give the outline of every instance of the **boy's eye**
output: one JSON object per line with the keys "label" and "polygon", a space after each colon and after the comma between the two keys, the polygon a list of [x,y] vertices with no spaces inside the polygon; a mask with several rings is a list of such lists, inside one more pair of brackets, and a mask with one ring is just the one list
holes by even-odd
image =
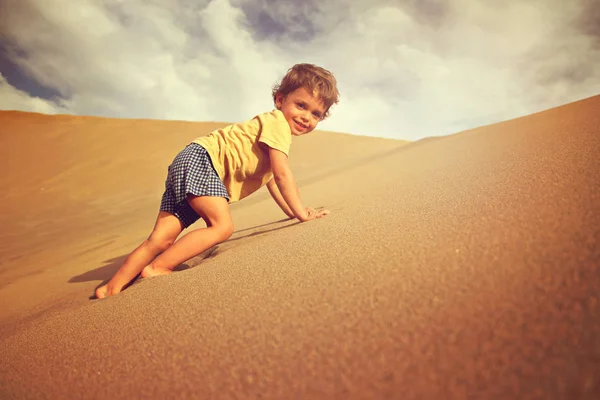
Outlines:
{"label": "boy's eye", "polygon": [[305,107],[306,106],[302,103],[297,103],[298,107],[304,109]]}
{"label": "boy's eye", "polygon": [[317,112],[315,112],[314,114],[313,112],[313,116],[318,119],[321,119],[321,115]]}

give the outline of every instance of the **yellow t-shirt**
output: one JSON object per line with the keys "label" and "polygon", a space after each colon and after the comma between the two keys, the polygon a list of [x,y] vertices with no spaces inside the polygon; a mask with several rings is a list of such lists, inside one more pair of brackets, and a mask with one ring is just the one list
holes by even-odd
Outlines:
{"label": "yellow t-shirt", "polygon": [[281,151],[289,156],[289,152],[291,144],[291,130],[281,110],[276,110],[261,114],[246,122],[230,125],[224,128],[216,130],[205,136],[197,138],[193,142],[201,145],[207,150],[216,171],[223,182],[230,196],[230,202],[238,201],[254,192],[267,183],[273,177],[267,147],[258,143],[263,143],[270,147]]}

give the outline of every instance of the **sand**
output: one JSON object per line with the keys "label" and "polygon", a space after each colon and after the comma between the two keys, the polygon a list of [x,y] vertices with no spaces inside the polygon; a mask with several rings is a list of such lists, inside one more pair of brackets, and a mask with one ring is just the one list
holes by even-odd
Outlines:
{"label": "sand", "polygon": [[88,299],[98,285],[110,278],[130,251],[149,234],[157,214],[167,166],[178,151],[192,139],[224,124],[60,116],[0,111],[0,158],[2,165],[0,208],[3,228],[0,234],[0,398],[160,398],[239,399],[516,398],[597,398],[600,394],[600,126],[600,95],[532,115],[455,134],[411,143],[326,132],[293,139],[291,162],[306,205],[328,207],[333,213],[324,219],[301,224],[286,218],[264,189],[231,207],[236,231],[230,240],[185,263],[172,275],[139,281],[119,295],[101,300]]}

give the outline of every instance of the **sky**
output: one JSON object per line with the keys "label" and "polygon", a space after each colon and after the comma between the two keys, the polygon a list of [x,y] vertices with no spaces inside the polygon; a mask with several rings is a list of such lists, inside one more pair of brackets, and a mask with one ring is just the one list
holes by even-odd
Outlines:
{"label": "sky", "polygon": [[241,122],[274,108],[270,90],[293,64],[307,62],[327,68],[336,76],[341,96],[330,117],[319,125],[319,129],[371,136],[411,140],[447,134],[510,119],[600,94],[600,3],[596,0],[450,0],[123,0],[0,0],[0,109],[112,117],[202,121]]}

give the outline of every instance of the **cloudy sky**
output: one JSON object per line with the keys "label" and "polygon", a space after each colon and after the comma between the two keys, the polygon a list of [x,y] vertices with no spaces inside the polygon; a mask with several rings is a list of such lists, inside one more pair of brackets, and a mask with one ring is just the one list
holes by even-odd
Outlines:
{"label": "cloudy sky", "polygon": [[327,68],[337,76],[342,99],[319,128],[365,135],[409,139],[446,134],[524,115],[591,96],[600,94],[600,7],[596,0],[301,0],[0,0],[0,109],[130,118],[144,118],[234,122],[250,119],[256,114],[273,109],[270,89],[295,62],[311,62]]}

